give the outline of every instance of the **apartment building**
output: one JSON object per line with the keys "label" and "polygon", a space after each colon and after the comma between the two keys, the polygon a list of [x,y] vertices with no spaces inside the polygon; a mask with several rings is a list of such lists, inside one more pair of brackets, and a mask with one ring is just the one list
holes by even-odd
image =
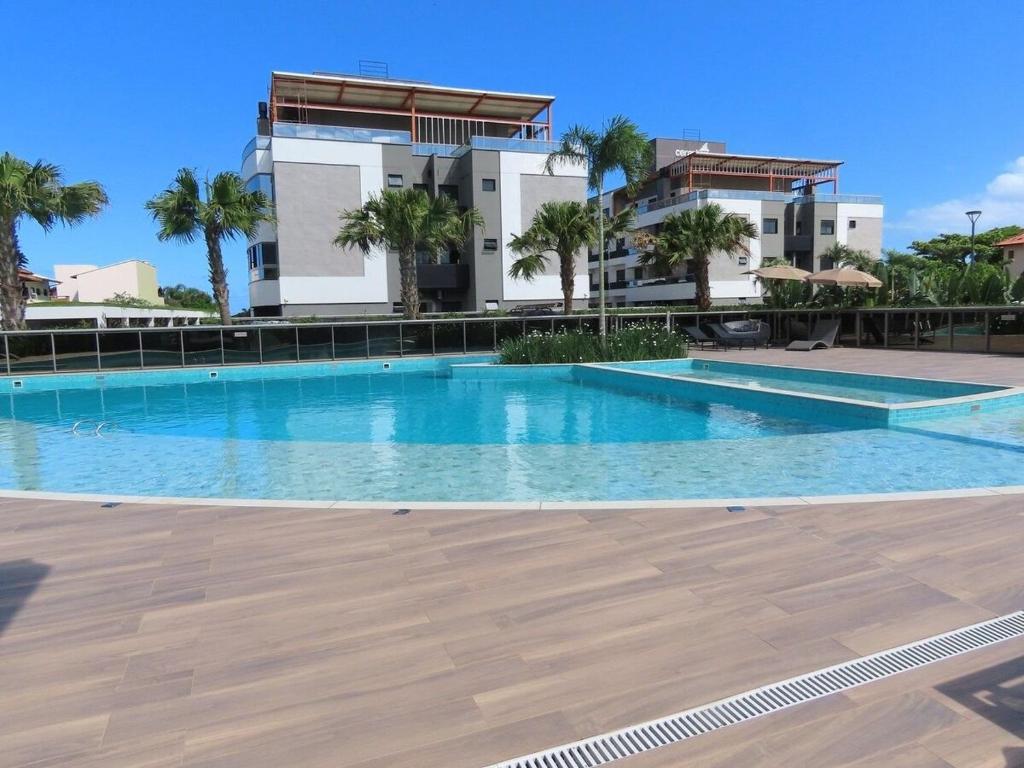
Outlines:
{"label": "apartment building", "polygon": [[[260,102],[256,136],[243,151],[242,174],[249,188],[261,188],[274,199],[276,223],[263,225],[248,249],[249,298],[255,316],[333,315],[393,312],[400,300],[397,254],[334,247],[341,212],[359,207],[380,190],[412,187],[456,199],[462,208],[479,208],[485,223],[462,248],[443,255],[439,264],[422,254],[417,268],[423,311],[469,311],[562,301],[557,263],[532,282],[511,279],[507,273],[514,258],[508,247],[511,238],[527,229],[538,206],[549,200],[586,199],[586,168],[564,163],[550,176],[543,167],[552,148],[552,96],[465,89],[362,76],[273,72],[268,102]],[[580,252],[574,304],[586,306],[590,294],[585,250]]]}
{"label": "apartment building", "polygon": [[[839,194],[839,169],[843,161],[736,154],[727,153],[725,142],[660,138],[652,140],[654,161],[649,178],[632,200],[620,189],[605,194],[600,204],[607,210],[617,212],[630,205],[637,210],[637,227],[654,233],[669,214],[714,203],[757,224],[761,236],[749,243],[749,256],[715,255],[709,264],[712,301],[718,304],[760,303],[764,286],[748,273],[767,259],[781,259],[810,272],[833,267],[825,254],[836,242],[880,256],[884,207],[881,198],[874,196]],[[608,303],[615,306],[633,306],[694,303],[696,285],[684,267],[669,275],[660,275],[638,264],[638,252],[629,238],[607,243],[605,277]],[[596,249],[589,254],[591,296],[597,297],[599,280]]]}

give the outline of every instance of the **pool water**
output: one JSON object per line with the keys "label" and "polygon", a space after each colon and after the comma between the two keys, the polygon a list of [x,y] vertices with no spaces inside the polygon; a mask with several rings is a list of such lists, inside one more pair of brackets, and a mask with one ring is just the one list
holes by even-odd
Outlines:
{"label": "pool water", "polygon": [[[912,428],[846,428],[748,410],[559,379],[459,380],[434,370],[364,374],[310,375],[295,374],[240,380],[145,383],[147,374],[137,374],[128,385],[48,389],[0,396],[0,487],[34,490],[164,496],[339,500],[555,501],[821,495],[1019,484],[1024,448],[1024,408],[915,422]],[[95,436],[96,422],[112,423]],[[77,437],[70,429],[83,419]]]}
{"label": "pool water", "polygon": [[650,371],[681,378],[737,385],[750,388],[769,388],[801,393],[888,404],[917,402],[991,392],[1003,389],[997,386],[958,382],[871,375],[822,370],[816,370],[715,360],[688,359],[653,363],[623,364],[616,367]]}

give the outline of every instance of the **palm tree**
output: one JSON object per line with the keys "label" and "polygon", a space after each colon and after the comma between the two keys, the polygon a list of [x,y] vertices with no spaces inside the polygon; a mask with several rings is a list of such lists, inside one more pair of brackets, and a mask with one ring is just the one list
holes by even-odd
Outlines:
{"label": "palm tree", "polygon": [[836,268],[851,268],[870,273],[880,260],[864,250],[854,249],[847,245],[840,243],[835,243],[820,255],[823,260],[829,260]]}
{"label": "palm tree", "polygon": [[691,262],[695,277],[696,304],[700,310],[707,311],[711,306],[709,263],[712,255],[721,251],[730,256],[736,253],[750,253],[746,240],[758,237],[758,230],[755,224],[746,219],[731,213],[726,213],[716,202],[666,216],[658,233],[637,239],[639,245],[650,247],[638,257],[641,264],[655,266],[659,271],[666,272]]}
{"label": "palm tree", "polygon": [[222,255],[222,240],[233,240],[240,236],[251,240],[256,236],[260,222],[273,222],[271,199],[260,190],[248,191],[239,175],[232,172],[222,172],[204,182],[202,191],[193,169],[181,168],[171,186],[147,202],[145,206],[159,226],[157,236],[160,241],[174,240],[191,243],[200,235],[206,243],[210,282],[223,326],[231,323],[227,274]]}
{"label": "palm tree", "polygon": [[[650,173],[653,157],[653,151],[647,136],[629,119],[620,115],[612,118],[600,132],[575,124],[562,136],[559,147],[548,155],[545,165],[546,172],[553,174],[558,164],[565,162],[586,164],[588,173],[588,187],[595,192],[599,206],[604,192],[604,179],[610,172],[623,172],[627,194],[633,195]],[[605,281],[604,277],[605,247],[604,218],[598,218],[598,266],[600,277],[599,298],[600,332],[603,338],[606,334]]]}
{"label": "palm tree", "polygon": [[12,330],[24,328],[25,302],[18,276],[18,268],[25,265],[26,259],[20,248],[18,236],[19,219],[28,216],[48,232],[57,222],[73,226],[99,213],[108,203],[107,195],[99,183],[90,181],[67,185],[63,184],[62,171],[58,166],[39,161],[31,164],[5,152],[0,158],[0,307],[3,329]]}
{"label": "palm tree", "polygon": [[369,255],[373,248],[380,247],[398,252],[401,281],[401,295],[405,319],[419,318],[419,294],[416,270],[416,250],[427,250],[432,263],[437,263],[442,249],[463,246],[473,228],[483,227],[483,217],[475,207],[460,213],[457,202],[445,194],[433,198],[421,189],[385,189],[380,194],[372,194],[362,208],[345,211],[341,214],[342,227],[333,242],[338,247],[358,247],[364,255]]}
{"label": "palm tree", "polygon": [[514,236],[510,244],[511,251],[520,256],[512,263],[509,273],[510,277],[530,281],[544,272],[549,262],[549,254],[553,253],[558,257],[564,312],[570,315],[575,284],[576,258],[582,248],[596,244],[601,236],[602,224],[605,237],[619,237],[627,231],[634,218],[633,209],[626,209],[613,218],[605,218],[597,206],[577,201],[552,201],[542,204],[534,216],[528,230],[522,234]]}

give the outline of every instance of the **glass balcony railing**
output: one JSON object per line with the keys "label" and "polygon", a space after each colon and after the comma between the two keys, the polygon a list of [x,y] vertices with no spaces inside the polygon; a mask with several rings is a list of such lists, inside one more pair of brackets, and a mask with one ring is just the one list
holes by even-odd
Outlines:
{"label": "glass balcony railing", "polygon": [[301,138],[320,139],[355,142],[393,144],[411,144],[411,133],[407,131],[361,128],[294,123],[274,122],[273,127],[273,136],[284,138]]}
{"label": "glass balcony railing", "polygon": [[458,145],[441,144],[433,143],[412,143],[412,154],[422,156],[437,155],[443,157],[454,157],[459,149]]}
{"label": "glass balcony railing", "polygon": [[248,142],[242,152],[242,158],[243,164],[247,157],[257,149],[265,149],[269,148],[271,140],[269,136],[256,136]]}
{"label": "glass balcony railing", "polygon": [[744,190],[712,189],[699,189],[673,197],[638,205],[637,210],[638,215],[703,199],[730,199],[771,201],[789,203],[807,204],[816,202],[827,203],[843,203],[882,204],[882,198],[877,196],[858,195],[822,194],[810,196],[801,196],[794,193]]}

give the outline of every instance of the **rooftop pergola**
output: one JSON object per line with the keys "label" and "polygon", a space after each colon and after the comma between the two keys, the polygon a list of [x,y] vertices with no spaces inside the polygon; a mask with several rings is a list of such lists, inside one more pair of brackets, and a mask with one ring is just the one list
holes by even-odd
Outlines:
{"label": "rooftop pergola", "polygon": [[344,75],[308,74],[273,72],[270,95],[270,118],[274,121],[282,120],[280,109],[291,107],[298,110],[299,122],[309,122],[309,111],[325,111],[383,115],[408,116],[413,141],[417,141],[417,118],[432,118],[464,120],[490,124],[511,136],[519,132],[532,138],[550,138],[553,96],[444,87],[419,82],[386,80]]}
{"label": "rooftop pergola", "polygon": [[791,182],[798,181],[812,186],[823,183],[832,183],[834,192],[838,192],[839,167],[843,161],[793,158],[783,157],[693,152],[670,164],[668,172],[671,177],[687,177],[686,187],[692,189],[694,177],[703,175],[766,178],[769,183],[769,189],[774,189],[774,179],[782,179]]}

